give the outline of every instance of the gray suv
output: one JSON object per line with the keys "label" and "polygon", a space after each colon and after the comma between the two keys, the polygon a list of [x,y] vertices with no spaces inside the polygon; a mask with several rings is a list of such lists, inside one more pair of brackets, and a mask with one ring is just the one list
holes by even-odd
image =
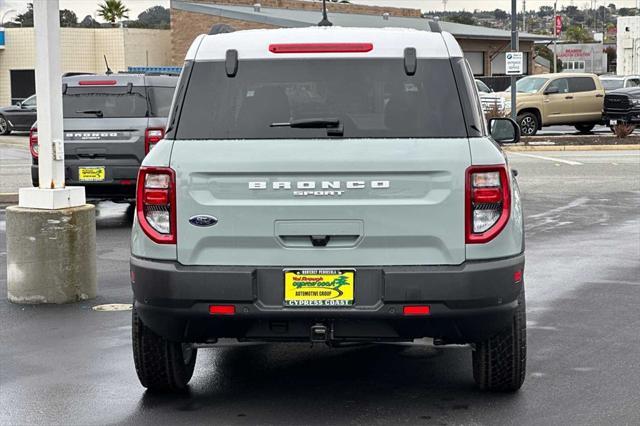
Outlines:
{"label": "gray suv", "polygon": [[164,137],[143,161],[138,180],[138,196],[131,243],[131,274],[134,302],[132,330],[135,367],[142,386],[156,390],[184,389],[193,374],[198,346],[215,344],[220,337],[254,341],[327,343],[409,341],[429,337],[436,345],[469,344],[472,348],[474,379],[483,390],[516,391],[524,382],[526,353],[523,216],[518,186],[499,144],[518,141],[519,129],[513,120],[502,118],[485,121],[471,70],[456,40],[433,25],[433,32],[398,29],[314,28],[248,31],[198,37],[188,51]]}
{"label": "gray suv", "polygon": [[[165,127],[178,76],[151,76],[139,74],[111,74],[107,75],[82,75],[63,78],[63,96],[65,171],[66,185],[81,185],[85,187],[87,199],[95,200],[130,201],[135,199],[136,180],[139,167],[144,157],[164,135]],[[37,122],[31,129],[30,144],[32,159],[32,180],[34,186],[38,186]]]}

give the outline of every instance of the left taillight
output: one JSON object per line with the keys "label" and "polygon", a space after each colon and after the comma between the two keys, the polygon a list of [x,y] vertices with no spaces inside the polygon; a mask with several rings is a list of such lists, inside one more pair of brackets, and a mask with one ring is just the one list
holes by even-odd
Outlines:
{"label": "left taillight", "polygon": [[137,218],[141,228],[150,239],[159,244],[176,244],[176,218],[175,173],[173,169],[162,167],[143,167],[139,169],[137,184],[137,195],[136,204]]}
{"label": "left taillight", "polygon": [[509,219],[510,215],[511,192],[506,165],[496,165],[494,166],[473,166],[467,169],[466,184],[466,244],[473,244],[487,243],[493,239],[503,230]]}
{"label": "left taillight", "polygon": [[145,154],[147,154],[155,145],[157,143],[164,137],[164,129],[160,128],[149,128],[145,130]]}
{"label": "left taillight", "polygon": [[30,130],[29,139],[29,146],[31,154],[33,158],[38,158],[38,139],[37,128],[33,128]]}

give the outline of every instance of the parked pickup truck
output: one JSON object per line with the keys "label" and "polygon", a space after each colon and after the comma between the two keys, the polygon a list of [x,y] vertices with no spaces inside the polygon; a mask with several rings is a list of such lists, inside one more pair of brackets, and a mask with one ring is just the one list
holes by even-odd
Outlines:
{"label": "parked pickup truck", "polygon": [[605,96],[604,109],[605,119],[609,121],[609,125],[613,126],[619,123],[630,124],[640,124],[640,87],[618,89],[610,92]]}
{"label": "parked pickup truck", "polygon": [[[517,121],[524,136],[534,136],[542,127],[556,125],[573,125],[580,133],[586,133],[590,131],[598,124],[603,124],[603,105],[605,92],[599,79],[595,74],[575,73],[557,73],[527,76],[516,83],[517,93]],[[506,99],[510,100],[510,88],[504,94]]]}

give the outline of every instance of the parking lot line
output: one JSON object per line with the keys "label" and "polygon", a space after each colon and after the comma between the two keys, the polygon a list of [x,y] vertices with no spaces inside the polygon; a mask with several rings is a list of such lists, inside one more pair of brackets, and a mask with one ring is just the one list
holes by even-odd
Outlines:
{"label": "parking lot line", "polygon": [[570,165],[582,165],[584,164],[576,161],[560,159],[559,158],[543,156],[539,155],[531,154],[526,154],[518,152],[510,152],[510,154],[518,156],[521,156],[533,158],[549,161],[567,164]]}

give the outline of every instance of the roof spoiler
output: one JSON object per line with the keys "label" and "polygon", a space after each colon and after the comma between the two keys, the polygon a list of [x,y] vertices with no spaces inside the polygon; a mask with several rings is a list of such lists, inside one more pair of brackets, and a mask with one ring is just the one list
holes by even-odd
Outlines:
{"label": "roof spoiler", "polygon": [[227,24],[214,24],[208,33],[208,35],[215,35],[225,33],[231,33],[236,31],[237,30],[233,27]]}
{"label": "roof spoiler", "polygon": [[430,20],[428,23],[430,31],[436,33],[441,33],[442,31],[441,27],[438,21]]}

